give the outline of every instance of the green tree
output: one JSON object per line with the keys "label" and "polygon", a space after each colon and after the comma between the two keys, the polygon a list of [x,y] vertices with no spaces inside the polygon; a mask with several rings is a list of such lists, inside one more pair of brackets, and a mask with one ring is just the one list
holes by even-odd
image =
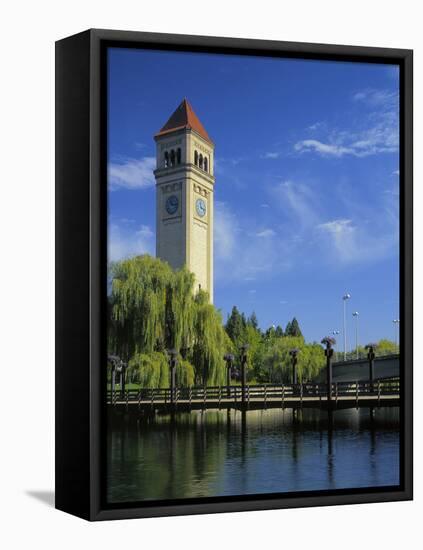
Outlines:
{"label": "green tree", "polygon": [[275,330],[275,336],[279,338],[284,336],[284,332],[282,327],[279,325],[278,325]]}
{"label": "green tree", "polygon": [[156,350],[164,350],[166,346],[166,305],[168,288],[172,281],[173,273],[169,266],[165,263],[146,255],[114,263],[111,267],[112,289],[110,300],[111,306],[111,323],[109,337],[114,351],[126,361],[136,354],[141,353],[150,353]]}
{"label": "green tree", "polygon": [[291,336],[291,322],[288,322],[285,329],[285,335],[287,336]]}
{"label": "green tree", "polygon": [[228,335],[233,343],[238,342],[242,339],[244,333],[244,329],[243,318],[236,306],[233,306],[230,316],[228,318],[225,328]]}
{"label": "green tree", "polygon": [[169,386],[169,364],[166,354],[161,352],[153,352],[145,354],[139,353],[135,353],[128,363],[127,375],[128,379],[144,388],[160,388]]}
{"label": "green tree", "polygon": [[198,383],[217,385],[224,383],[225,373],[224,354],[231,350],[231,343],[225,332],[220,314],[209,301],[208,293],[200,290],[194,297],[194,275],[184,268],[178,271],[173,271],[168,264],[158,259],[145,255],[118,262],[111,266],[111,293],[109,302],[109,352],[118,355],[130,365],[130,371],[145,387],[152,387],[157,384],[168,386],[168,371],[163,364],[168,361],[164,350],[174,348],[182,353],[177,368],[178,384],[191,385],[195,377]]}
{"label": "green tree", "polygon": [[290,383],[292,380],[292,360],[289,352],[293,349],[298,349],[298,353],[297,357],[298,361],[296,367],[298,380],[302,382],[316,378],[321,370],[325,365],[325,358],[323,348],[318,344],[305,344],[303,337],[286,336],[283,338],[274,339],[270,346],[265,349],[263,357],[263,368],[267,381],[275,383]]}
{"label": "green tree", "polygon": [[291,322],[288,323],[286,328],[285,333],[286,336],[299,337],[303,337],[302,333],[300,329],[299,324],[296,318],[294,317]]}
{"label": "green tree", "polygon": [[200,290],[195,297],[195,302],[196,306],[195,310],[194,327],[194,343],[192,357],[193,363],[195,367],[196,379],[204,384],[215,385],[223,385],[225,381],[225,371],[226,367],[223,357],[231,348],[232,344],[223,327],[221,315],[209,302],[207,292]]}
{"label": "green tree", "polygon": [[387,339],[381,339],[376,345],[375,352],[376,356],[382,356],[386,355],[395,354],[399,352],[399,346],[395,344],[396,343],[392,341]]}
{"label": "green tree", "polygon": [[257,331],[259,331],[258,319],[254,311],[253,311],[247,322],[247,324]]}

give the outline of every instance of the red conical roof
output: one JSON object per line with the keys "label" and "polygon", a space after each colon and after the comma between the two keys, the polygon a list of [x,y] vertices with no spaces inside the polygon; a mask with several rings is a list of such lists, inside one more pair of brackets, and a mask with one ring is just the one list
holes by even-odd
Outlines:
{"label": "red conical roof", "polygon": [[177,130],[184,129],[190,129],[194,131],[207,141],[213,143],[188,101],[185,97],[184,99],[155,137],[158,137]]}

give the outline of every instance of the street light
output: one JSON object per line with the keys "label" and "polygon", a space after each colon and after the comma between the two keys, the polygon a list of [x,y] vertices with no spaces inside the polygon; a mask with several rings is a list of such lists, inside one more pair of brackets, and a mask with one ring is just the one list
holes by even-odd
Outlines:
{"label": "street light", "polygon": [[347,300],[351,298],[351,294],[347,293],[342,297],[343,301],[343,323],[344,343],[344,361],[346,361],[346,354],[347,342],[346,321],[346,304]]}
{"label": "street light", "polygon": [[394,325],[395,335],[395,348],[398,349],[399,345],[399,327],[400,319],[394,319],[393,321]]}
{"label": "street light", "polygon": [[359,359],[359,353],[358,349],[359,343],[358,344],[359,340],[358,334],[359,336],[359,312],[356,311],[352,314],[354,318],[355,316],[356,322],[356,359]]}

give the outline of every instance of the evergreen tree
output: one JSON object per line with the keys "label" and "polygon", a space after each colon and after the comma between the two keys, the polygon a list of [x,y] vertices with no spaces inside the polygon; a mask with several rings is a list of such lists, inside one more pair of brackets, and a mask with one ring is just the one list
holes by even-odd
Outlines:
{"label": "evergreen tree", "polygon": [[252,313],[247,322],[249,326],[250,326],[256,330],[259,330],[258,321],[257,317],[254,311]]}
{"label": "evergreen tree", "polygon": [[231,314],[228,318],[225,328],[228,335],[233,343],[239,342],[242,338],[244,331],[244,327],[243,323],[242,316],[236,306],[233,306]]}
{"label": "evergreen tree", "polygon": [[288,322],[285,332],[286,337],[287,336],[298,337],[303,337],[302,333],[300,329],[299,324],[296,318],[294,317],[291,322]]}
{"label": "evergreen tree", "polygon": [[272,339],[275,337],[275,326],[273,325],[267,329],[265,333],[265,337],[267,340]]}
{"label": "evergreen tree", "polygon": [[284,336],[284,332],[282,327],[279,325],[278,325],[275,330],[275,336],[280,338]]}

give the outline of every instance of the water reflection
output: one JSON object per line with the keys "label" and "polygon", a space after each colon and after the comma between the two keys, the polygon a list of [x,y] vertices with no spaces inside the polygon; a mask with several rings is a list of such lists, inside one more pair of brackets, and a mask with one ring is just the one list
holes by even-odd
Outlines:
{"label": "water reflection", "polygon": [[330,414],[319,410],[303,410],[221,411],[182,413],[171,416],[157,416],[142,420],[125,417],[112,417],[109,421],[108,454],[108,501],[113,502],[125,502],[149,499],[164,499],[332,489],[393,485],[399,484],[399,413],[397,408],[382,408],[372,411],[365,409],[336,411]]}

